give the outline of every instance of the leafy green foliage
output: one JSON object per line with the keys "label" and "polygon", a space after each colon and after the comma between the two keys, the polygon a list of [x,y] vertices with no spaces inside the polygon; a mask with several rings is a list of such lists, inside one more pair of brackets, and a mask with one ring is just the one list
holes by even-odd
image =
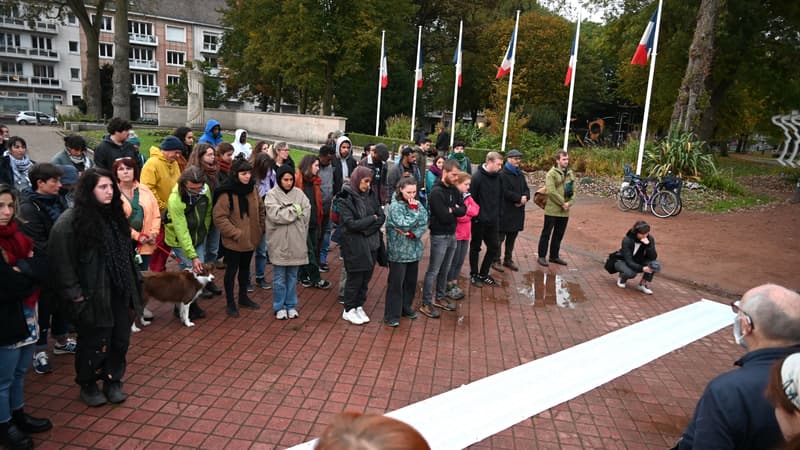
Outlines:
{"label": "leafy green foliage", "polygon": [[693,133],[673,130],[666,138],[662,140],[652,149],[645,152],[646,163],[650,168],[651,175],[661,177],[671,172],[675,175],[688,180],[698,180],[707,175],[714,175],[717,171],[712,153],[707,153],[705,142],[699,141]]}
{"label": "leafy green foliage", "polygon": [[398,139],[408,139],[411,135],[411,118],[403,114],[388,117],[385,122],[386,124],[386,133],[388,137]]}

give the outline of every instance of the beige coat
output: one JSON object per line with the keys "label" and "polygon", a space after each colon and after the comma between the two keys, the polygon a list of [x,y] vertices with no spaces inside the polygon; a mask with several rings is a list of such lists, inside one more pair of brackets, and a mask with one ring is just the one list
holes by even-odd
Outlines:
{"label": "beige coat", "polygon": [[[311,211],[311,204],[301,189],[294,188],[286,194],[278,186],[268,191],[265,197],[266,217],[267,247],[270,260],[274,265],[283,266],[301,266],[308,263],[307,237],[308,227]],[[295,205],[299,205],[302,211],[299,216]]]}
{"label": "beige coat", "polygon": [[239,208],[239,201],[236,195],[225,191],[219,195],[214,206],[212,215],[214,224],[219,231],[225,248],[239,252],[253,251],[258,245],[264,232],[264,221],[265,213],[264,206],[259,199],[257,189],[253,190],[248,196],[248,211],[242,219]]}

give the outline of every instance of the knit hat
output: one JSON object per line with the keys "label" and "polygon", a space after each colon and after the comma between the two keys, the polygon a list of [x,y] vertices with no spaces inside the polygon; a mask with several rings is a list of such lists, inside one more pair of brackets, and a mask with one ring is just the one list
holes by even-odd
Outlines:
{"label": "knit hat", "polygon": [[387,146],[383,143],[380,143],[376,144],[375,149],[379,158],[383,162],[387,161],[389,157],[389,151]]}
{"label": "knit hat", "polygon": [[161,142],[160,149],[164,151],[169,151],[174,150],[181,151],[185,149],[184,143],[180,141],[180,139],[174,136],[168,136]]}
{"label": "knit hat", "polygon": [[140,139],[136,136],[132,136],[127,139],[127,142],[131,144],[132,145],[140,145],[141,143]]}
{"label": "knit hat", "polygon": [[57,165],[63,172],[63,174],[60,178],[62,185],[75,185],[78,180],[78,172],[76,168],[72,165]]}
{"label": "knit hat", "polygon": [[800,389],[800,353],[794,353],[786,358],[783,363],[781,369],[781,378],[784,392],[791,403],[798,409],[800,409],[800,395],[797,394]]}

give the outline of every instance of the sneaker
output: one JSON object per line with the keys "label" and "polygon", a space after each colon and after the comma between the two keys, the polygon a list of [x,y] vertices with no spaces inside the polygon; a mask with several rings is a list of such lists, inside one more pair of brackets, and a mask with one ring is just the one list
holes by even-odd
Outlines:
{"label": "sneaker", "polygon": [[301,281],[300,279],[300,283],[304,288],[308,288],[312,287],[313,283],[308,279],[302,279]]}
{"label": "sneaker", "polygon": [[142,318],[146,320],[152,320],[154,317],[153,313],[146,307],[144,307],[143,310]]}
{"label": "sneaker", "polygon": [[326,263],[320,263],[319,267],[319,271],[323,273],[325,273],[329,272],[330,269],[328,264]]}
{"label": "sneaker", "polygon": [[348,311],[343,311],[342,318],[347,321],[355,325],[361,325],[364,323],[361,319],[356,309],[355,308]]}
{"label": "sneaker", "polygon": [[325,280],[321,280],[312,286],[316,288],[324,290],[330,289],[332,285],[329,281]]}
{"label": "sneaker", "polygon": [[519,267],[512,261],[514,260],[507,260],[503,262],[503,266],[504,266],[512,270],[513,271],[519,271]]}
{"label": "sneaker", "polygon": [[547,261],[544,257],[539,257],[537,260],[538,264],[545,267],[549,266],[548,262]]}
{"label": "sneaker", "polygon": [[443,309],[447,311],[453,311],[456,309],[454,305],[445,299],[437,299],[432,302],[433,307],[434,306]]}
{"label": "sneaker", "polygon": [[77,344],[75,340],[68,338],[65,344],[62,345],[57,342],[54,346],[53,353],[56,355],[69,354],[73,354],[76,352]]}
{"label": "sneaker", "polygon": [[392,319],[390,320],[384,319],[385,324],[389,327],[390,327],[394,328],[399,326],[400,324],[401,323],[397,320]]}
{"label": "sneaker", "polygon": [[559,257],[555,257],[557,258],[550,258],[549,261],[556,264],[566,266],[568,265],[566,261],[565,261]]}
{"label": "sneaker", "polygon": [[227,316],[232,318],[236,318],[240,317],[240,315],[238,309],[235,304],[228,304],[226,307],[226,314]]}
{"label": "sneaker", "polygon": [[344,298],[343,296],[339,296],[338,299],[338,303],[342,304],[342,306],[345,302]]}
{"label": "sneaker", "polygon": [[621,279],[623,278],[618,278],[616,285],[620,288],[625,289],[626,287],[626,282]]}
{"label": "sneaker", "polygon": [[363,307],[358,306],[355,310],[356,312],[359,316],[363,323],[366,323],[370,322],[370,319],[365,312],[363,308]]}
{"label": "sneaker", "polygon": [[256,278],[256,285],[261,288],[266,290],[271,289],[272,289],[272,285],[263,278]]}
{"label": "sneaker", "polygon": [[411,310],[411,311],[404,312],[400,316],[408,318],[412,320],[418,318],[418,314],[415,311]]}
{"label": "sneaker", "polygon": [[287,319],[288,315],[287,311],[285,310],[280,310],[278,311],[277,311],[275,316],[277,320],[283,320]]}
{"label": "sneaker", "polygon": [[421,313],[430,318],[439,318],[440,316],[439,312],[434,309],[431,305],[422,305],[419,309]]}
{"label": "sneaker", "polygon": [[481,279],[484,285],[495,286],[500,286],[500,282],[494,279],[489,275],[484,275],[486,276],[481,276]]}
{"label": "sneaker", "polygon": [[53,370],[49,363],[47,353],[43,351],[34,354],[33,361],[33,367],[36,374],[42,374],[51,373]]}
{"label": "sneaker", "polygon": [[480,276],[475,274],[476,275],[471,275],[470,280],[471,284],[476,287],[481,288],[484,286],[482,279]]}
{"label": "sneaker", "polygon": [[637,288],[637,289],[643,293],[648,295],[652,295],[653,293],[653,291],[649,288],[646,286],[642,284],[639,284]]}
{"label": "sneaker", "polygon": [[123,402],[127,399],[128,395],[122,390],[122,383],[118,381],[111,381],[104,383],[103,392],[110,403],[114,404],[118,404]]}
{"label": "sneaker", "polygon": [[288,310],[288,318],[290,319],[294,319],[299,317],[299,314],[297,310],[293,308]]}
{"label": "sneaker", "polygon": [[463,291],[457,286],[456,285],[452,285],[450,289],[447,290],[445,295],[453,300],[459,300],[463,299],[465,295]]}
{"label": "sneaker", "polygon": [[493,262],[491,267],[496,271],[501,272],[501,273],[504,272],[503,266],[501,265],[499,261],[495,261],[497,262]]}
{"label": "sneaker", "polygon": [[246,288],[246,291],[249,293],[253,293],[254,291],[254,287],[252,283],[248,282],[248,284]]}

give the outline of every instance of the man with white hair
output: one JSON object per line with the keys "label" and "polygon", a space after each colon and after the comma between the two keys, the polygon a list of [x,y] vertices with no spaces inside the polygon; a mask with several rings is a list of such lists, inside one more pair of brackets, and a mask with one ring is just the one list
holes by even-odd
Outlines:
{"label": "man with white hair", "polygon": [[775,448],[782,443],[783,438],[772,407],[764,395],[772,365],[785,356],[800,351],[800,294],[775,284],[767,284],[753,288],[745,293],[741,300],[731,304],[735,314],[733,331],[736,342],[749,351],[735,363],[739,368],[716,377],[707,386],[697,405],[694,416],[674,448],[679,450],[700,449],[768,449]]}

